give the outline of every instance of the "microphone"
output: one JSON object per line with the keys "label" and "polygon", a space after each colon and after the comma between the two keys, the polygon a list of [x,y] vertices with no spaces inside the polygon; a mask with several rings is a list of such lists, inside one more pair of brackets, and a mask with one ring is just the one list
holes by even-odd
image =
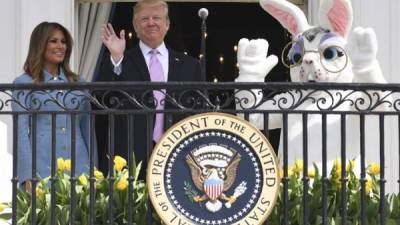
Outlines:
{"label": "microphone", "polygon": [[201,71],[201,75],[204,80],[206,80],[206,40],[207,32],[206,23],[206,19],[209,13],[207,9],[205,8],[201,8],[198,12],[198,16],[200,17],[201,21],[201,32],[200,51],[200,61]]}
{"label": "microphone", "polygon": [[200,10],[199,8],[198,14],[201,19],[204,20],[206,19],[209,13],[207,9],[205,8],[201,8]]}

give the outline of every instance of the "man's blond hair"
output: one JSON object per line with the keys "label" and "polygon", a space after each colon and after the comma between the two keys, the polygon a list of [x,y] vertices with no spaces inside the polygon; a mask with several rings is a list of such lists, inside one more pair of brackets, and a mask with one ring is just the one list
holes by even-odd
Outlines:
{"label": "man's blond hair", "polygon": [[168,12],[169,12],[168,5],[165,1],[159,0],[140,0],[142,1],[138,1],[137,4],[134,5],[133,10],[133,20],[135,20],[138,13],[142,10],[143,6],[161,6],[165,9],[166,17],[167,21],[169,21],[169,17]]}

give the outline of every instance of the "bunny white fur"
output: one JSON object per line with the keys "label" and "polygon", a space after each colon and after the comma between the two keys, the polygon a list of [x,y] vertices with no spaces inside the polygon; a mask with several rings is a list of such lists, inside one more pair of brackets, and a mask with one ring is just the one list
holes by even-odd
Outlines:
{"label": "bunny white fur", "polygon": [[[348,39],[353,17],[350,0],[323,0],[320,7],[319,16],[320,25],[314,27],[309,25],[303,12],[296,6],[285,0],[260,0],[260,6],[275,18],[292,34],[293,38],[305,51],[300,65],[291,68],[290,73],[293,82],[358,82],[381,83],[386,82],[383,76],[378,62],[376,58],[377,50],[377,41],[373,29],[355,28]],[[264,78],[277,63],[277,57],[272,55],[267,57],[268,49],[268,42],[260,39],[254,40],[240,39],[238,48],[239,75],[235,82],[264,82]],[[308,150],[309,166],[313,162],[322,163],[322,116],[318,114],[307,114]],[[288,114],[288,149],[289,163],[293,163],[294,159],[303,159],[303,122],[301,114]],[[334,45],[346,49],[349,59],[344,69],[337,73],[330,72],[322,66],[319,51],[327,46]],[[327,144],[328,162],[340,157],[341,143],[341,116],[336,114],[327,114]],[[355,115],[348,115],[344,118],[346,125],[345,135],[346,139],[345,143],[346,155],[348,159],[358,159],[360,146],[359,117]],[[238,101],[237,105],[238,109],[251,107],[260,103],[263,97],[261,90],[252,90],[251,92],[239,91],[236,95],[237,99],[248,99],[248,102]],[[326,102],[313,103],[308,100],[295,109],[315,111],[323,108],[328,109],[334,102],[338,100],[338,96],[318,93],[315,97],[320,98],[326,97]],[[269,114],[269,129],[282,128],[282,114]],[[288,92],[273,97],[276,100],[286,98],[288,105],[292,104],[291,100],[300,98],[300,93]],[[264,115],[252,113],[249,120],[260,129],[264,129]],[[266,101],[260,105],[259,109],[269,110],[280,109],[274,101]],[[333,111],[354,111],[354,105],[343,103]],[[283,134],[281,134],[281,139],[279,153],[282,159],[283,145],[282,140]],[[361,94],[354,94],[350,97],[356,100]],[[331,66],[338,60],[344,60],[345,57],[337,57]],[[303,96],[310,93],[307,91],[302,91]],[[342,95],[350,92],[341,90]]]}

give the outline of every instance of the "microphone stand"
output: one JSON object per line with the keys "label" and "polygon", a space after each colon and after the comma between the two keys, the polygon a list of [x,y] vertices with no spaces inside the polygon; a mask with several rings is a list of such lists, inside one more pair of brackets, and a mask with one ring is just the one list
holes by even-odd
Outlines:
{"label": "microphone stand", "polygon": [[206,16],[202,16],[204,17],[201,17],[202,22],[201,25],[201,36],[200,53],[200,57],[201,73],[202,79],[203,77],[206,81],[206,34],[207,27],[206,29]]}

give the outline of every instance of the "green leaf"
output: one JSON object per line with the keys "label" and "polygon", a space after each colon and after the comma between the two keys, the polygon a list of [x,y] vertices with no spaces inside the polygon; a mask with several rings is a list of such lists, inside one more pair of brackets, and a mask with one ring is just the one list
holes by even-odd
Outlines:
{"label": "green leaf", "polygon": [[7,221],[11,219],[12,217],[12,213],[4,213],[0,214],[0,220],[4,220]]}

